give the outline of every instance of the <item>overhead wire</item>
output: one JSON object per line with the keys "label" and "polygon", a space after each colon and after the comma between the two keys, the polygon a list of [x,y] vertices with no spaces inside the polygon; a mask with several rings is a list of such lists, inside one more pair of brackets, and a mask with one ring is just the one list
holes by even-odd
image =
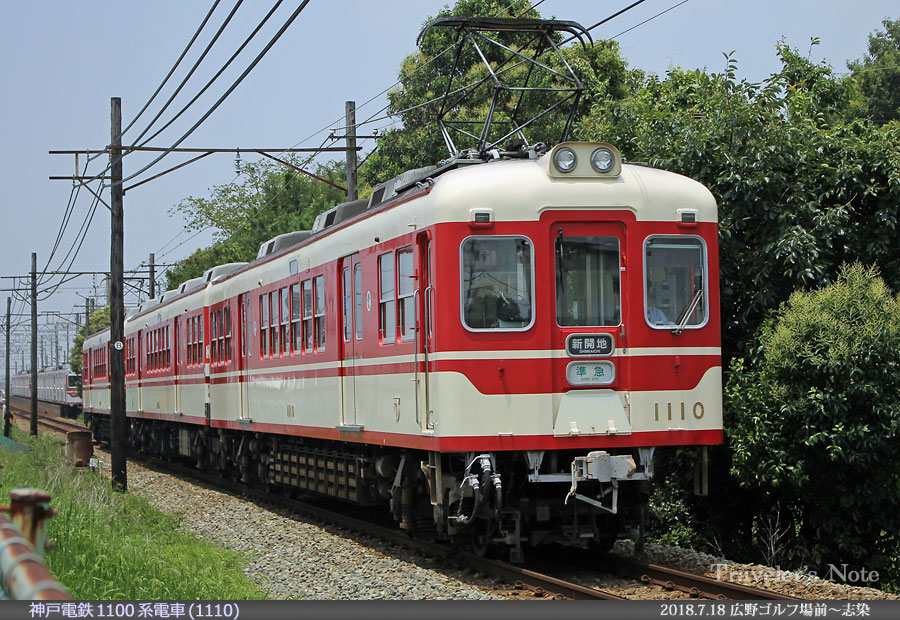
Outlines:
{"label": "overhead wire", "polygon": [[614,40],[623,35],[677,8],[686,3],[690,0],[681,0],[681,1],[667,9],[664,10],[617,34],[609,39]]}
{"label": "overhead wire", "polygon": [[148,170],[174,150],[186,139],[207,119],[248,75],[281,37],[311,0],[303,0],[300,4],[288,18],[279,30],[245,70],[199,120],[169,147],[151,162],[136,172],[115,183],[123,183],[134,178]]}
{"label": "overhead wire", "polygon": [[137,146],[144,146],[168,128],[202,96],[206,91],[221,75],[251,41],[279,7],[283,0],[278,0],[251,33],[218,71],[200,90],[190,101],[186,104],[164,125],[141,143]]}
{"label": "overhead wire", "polygon": [[[140,134],[132,142],[137,144],[143,137],[159,119],[181,91],[211,50],[229,24],[239,8],[242,4],[244,0],[236,0],[234,5],[203,51],[172,94],[150,122]],[[180,115],[190,104],[177,114]],[[123,156],[128,154],[127,148]],[[151,137],[155,137],[160,132],[158,132]]]}
{"label": "overhead wire", "polygon": [[131,128],[148,108],[174,73],[210,19],[219,4],[221,0],[214,0],[210,9],[193,35],[177,60],[149,99],[121,133],[119,135],[120,139]]}

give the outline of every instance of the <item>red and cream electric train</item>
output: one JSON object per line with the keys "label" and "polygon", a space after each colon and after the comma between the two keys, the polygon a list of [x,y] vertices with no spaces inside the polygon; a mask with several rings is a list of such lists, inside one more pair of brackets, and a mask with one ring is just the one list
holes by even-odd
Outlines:
{"label": "red and cream electric train", "polygon": [[[606,143],[566,142],[551,149],[525,148],[489,159],[459,157],[441,166],[411,171],[377,187],[370,199],[342,204],[320,215],[312,230],[285,234],[262,245],[255,262],[219,266],[129,313],[125,326],[128,439],[133,449],[191,462],[254,485],[317,492],[363,504],[385,504],[404,529],[479,545],[507,545],[514,560],[528,547],[547,542],[608,544],[641,504],[644,482],[653,476],[653,452],[657,446],[705,446],[723,441],[716,203],[706,187],[677,174],[623,162],[617,150]],[[85,340],[83,404],[100,439],[109,436],[109,331]]]}
{"label": "red and cream electric train", "polygon": [[[73,418],[79,416],[82,410],[82,400],[78,393],[78,375],[67,369],[39,370],[37,395],[39,412],[45,414]],[[12,375],[10,384],[11,398],[10,403],[11,407],[24,411],[30,411],[31,406],[32,382],[32,377],[30,373]]]}

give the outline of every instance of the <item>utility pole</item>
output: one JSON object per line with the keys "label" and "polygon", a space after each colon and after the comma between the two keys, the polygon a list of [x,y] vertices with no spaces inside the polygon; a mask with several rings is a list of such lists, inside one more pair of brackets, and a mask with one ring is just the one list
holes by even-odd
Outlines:
{"label": "utility pole", "polygon": [[90,326],[91,303],[91,298],[88,296],[85,300],[85,311],[84,334],[84,339],[87,339],[90,334]]}
{"label": "utility pole", "polygon": [[345,106],[346,169],[347,201],[353,201],[358,198],[357,181],[356,121],[355,110],[355,101],[346,101]]}
{"label": "utility pole", "polygon": [[121,98],[114,96],[111,100],[111,141],[110,148],[111,180],[110,187],[111,235],[109,292],[110,314],[110,336],[111,344],[109,357],[111,437],[111,475],[114,488],[123,492],[127,490],[127,481],[125,439],[125,416],[126,398],[124,380],[124,275],[123,242],[124,233],[123,220],[123,174],[121,140]]}
{"label": "utility pole", "polygon": [[31,280],[31,315],[32,327],[31,350],[31,381],[32,385],[31,398],[31,407],[30,434],[34,436],[38,434],[37,416],[38,404],[37,406],[38,380],[37,338],[37,279],[36,275],[37,261],[37,253],[32,253],[31,258],[32,265]]}
{"label": "utility pole", "polygon": [[11,304],[12,298],[8,296],[7,301],[6,326],[5,340],[6,352],[5,381],[5,402],[3,426],[3,430],[4,436],[9,437],[11,426],[10,397],[10,360],[11,356],[10,345],[11,317]]}
{"label": "utility pole", "polygon": [[155,298],[155,253],[150,253],[149,258],[149,299]]}
{"label": "utility pole", "polygon": [[59,336],[59,326],[58,322],[54,322],[54,340],[55,348],[54,346],[55,362],[55,367],[59,368],[60,364]]}

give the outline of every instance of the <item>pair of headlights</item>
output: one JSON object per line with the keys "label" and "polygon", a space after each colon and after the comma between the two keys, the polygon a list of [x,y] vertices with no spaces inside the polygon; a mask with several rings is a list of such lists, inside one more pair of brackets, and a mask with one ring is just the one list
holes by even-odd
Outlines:
{"label": "pair of headlights", "polygon": [[[603,147],[599,147],[593,151],[590,157],[590,162],[595,171],[602,173],[609,172],[613,167],[615,163],[615,157],[613,153],[609,148]],[[566,147],[562,147],[555,152],[553,156],[554,164],[559,171],[565,173],[571,172],[576,168],[578,161],[577,155],[573,149]]]}

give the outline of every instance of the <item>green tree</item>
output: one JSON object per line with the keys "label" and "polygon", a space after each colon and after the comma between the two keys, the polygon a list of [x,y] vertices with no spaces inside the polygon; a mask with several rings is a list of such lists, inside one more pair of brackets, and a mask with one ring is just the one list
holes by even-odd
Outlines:
{"label": "green tree", "polygon": [[[184,216],[186,229],[190,231],[201,230],[211,226],[215,229],[213,245],[196,251],[177,266],[167,271],[167,288],[172,289],[189,279],[200,276],[206,269],[220,264],[254,260],[260,243],[280,234],[297,230],[308,230],[319,213],[345,200],[347,195],[341,190],[276,162],[263,161],[244,165],[241,181],[214,187],[209,198],[188,197],[170,210],[170,214]],[[315,166],[315,174],[343,187],[345,164],[341,162],[329,162]],[[299,158],[290,158],[292,164],[302,167]]]}
{"label": "green tree", "polygon": [[[76,331],[70,353],[70,367],[72,371],[81,376],[83,363],[82,354],[82,348],[85,338],[85,329],[83,325]],[[89,336],[110,327],[110,310],[109,305],[96,310],[91,313],[89,324],[90,328]]]}
{"label": "green tree", "polygon": [[[725,396],[731,416],[726,429],[734,460],[732,474],[755,498],[754,506],[782,508],[783,547],[808,550],[812,563],[819,569],[828,563],[877,570],[888,583],[900,584],[900,455],[896,448],[900,439],[900,298],[892,294],[876,270],[856,264],[842,268],[836,283],[813,292],[796,292],[761,329],[757,348],[748,360],[734,360]],[[757,515],[757,533],[763,531],[764,516]]]}
{"label": "green tree", "polygon": [[618,145],[629,160],[643,161],[694,178],[709,187],[719,203],[723,341],[726,358],[744,351],[748,334],[753,334],[764,316],[800,288],[811,288],[833,281],[841,264],[861,257],[878,264],[888,281],[900,284],[900,230],[900,130],[860,120],[853,79],[835,77],[829,65],[813,63],[789,47],[778,45],[782,69],[760,84],[736,80],[737,63],[728,55],[723,73],[671,69],[664,78],[635,75],[631,96],[621,100],[610,98],[596,101],[590,114],[581,121],[581,134],[586,138],[606,140]]}
{"label": "green tree", "polygon": [[865,104],[868,117],[878,123],[885,123],[894,120],[900,119],[900,20],[883,19],[884,31],[877,30],[869,35],[868,52],[864,57],[847,63],[859,85]]}
{"label": "green tree", "polygon": [[[453,89],[485,80],[466,100],[452,110],[449,119],[485,119],[492,95],[492,86],[486,69],[476,53],[467,46],[456,64],[455,51],[456,30],[449,28],[434,28],[427,33],[418,50],[403,61],[398,75],[403,84],[389,92],[389,112],[398,118],[403,126],[386,131],[378,141],[378,147],[360,169],[360,178],[373,186],[407,170],[439,162],[449,155],[435,120],[439,111],[439,99],[446,91],[451,78]],[[618,43],[610,41],[599,41],[585,48],[578,44],[566,45],[561,52],[586,88],[580,111],[587,110],[595,97],[620,98],[626,94],[627,74],[626,65],[619,53]],[[525,0],[506,1],[490,0],[460,0],[451,8],[445,8],[437,17],[508,16],[540,18],[540,13]],[[506,131],[506,121],[513,117],[521,121],[531,117],[554,101],[557,95],[531,93],[516,110],[516,97],[505,100],[497,111],[495,119],[496,131]],[[530,143],[542,142],[553,144],[558,140],[566,120],[565,113],[549,113],[525,129]],[[525,48],[532,35],[517,33],[505,33],[499,37],[511,49]],[[561,85],[559,80],[547,72],[536,71],[529,82],[533,86],[548,87]],[[485,44],[482,49],[491,62],[503,61],[508,55],[495,46]],[[539,61],[560,72],[564,65],[554,53],[542,55]],[[503,79],[524,80],[529,68],[524,65],[509,70]],[[459,149],[475,146],[457,133],[453,137]]]}

